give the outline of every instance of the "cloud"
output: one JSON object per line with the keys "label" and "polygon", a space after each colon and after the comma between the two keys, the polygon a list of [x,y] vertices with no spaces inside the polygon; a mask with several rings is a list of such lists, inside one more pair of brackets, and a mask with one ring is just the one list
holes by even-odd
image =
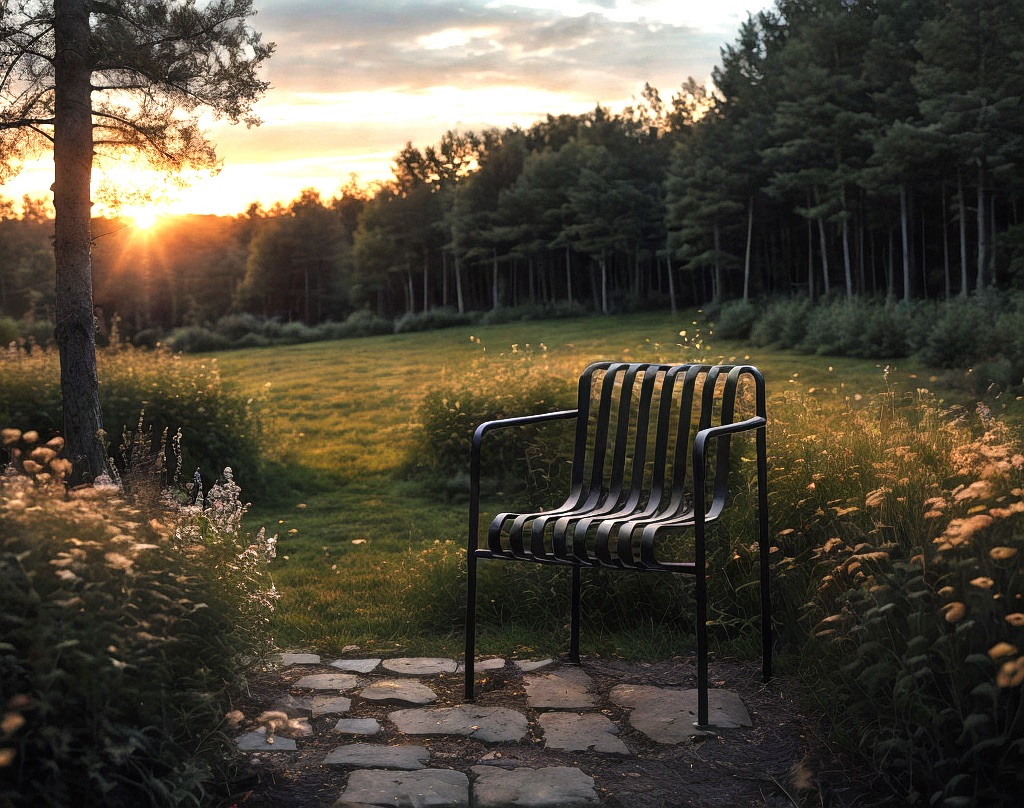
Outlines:
{"label": "cloud", "polygon": [[[524,84],[555,93],[570,89],[594,100],[622,98],[646,80],[666,88],[678,86],[690,75],[705,79],[723,42],[721,33],[678,21],[638,16],[623,20],[595,5],[562,4],[547,8],[480,2],[406,2],[310,0],[266,1],[255,23],[279,46],[270,63],[269,75],[274,87],[288,91],[352,92],[387,88],[412,90],[441,85],[472,87]],[[601,5],[614,11],[613,2]]]}

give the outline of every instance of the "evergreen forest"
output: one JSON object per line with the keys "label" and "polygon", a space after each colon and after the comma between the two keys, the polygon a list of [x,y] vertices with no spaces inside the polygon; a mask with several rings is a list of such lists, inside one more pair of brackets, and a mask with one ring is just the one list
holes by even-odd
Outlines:
{"label": "evergreen forest", "polygon": [[[1024,288],[1024,5],[1015,0],[776,0],[774,6],[748,18],[722,53],[708,87],[690,77],[667,98],[650,85],[620,112],[599,105],[586,114],[549,116],[526,127],[447,132],[425,149],[409,144],[394,157],[392,180],[365,189],[349,179],[330,200],[310,189],[289,204],[266,209],[255,204],[237,217],[179,216],[142,231],[121,220],[99,220],[94,227],[95,302],[102,325],[142,342],[181,326],[211,325],[227,315],[246,313],[284,323],[313,325],[371,315],[388,320],[442,309],[456,315],[529,307],[556,313],[720,304],[734,299],[937,300]],[[43,324],[53,317],[52,221],[42,200],[26,199],[18,214],[9,200],[0,203],[0,316]]]}

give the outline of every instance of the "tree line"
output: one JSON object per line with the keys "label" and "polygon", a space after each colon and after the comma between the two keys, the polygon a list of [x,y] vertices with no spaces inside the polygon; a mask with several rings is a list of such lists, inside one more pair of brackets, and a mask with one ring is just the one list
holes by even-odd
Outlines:
{"label": "tree line", "polygon": [[[460,313],[526,305],[584,307],[604,313],[642,306],[675,306],[798,294],[811,297],[947,298],[1024,284],[1024,227],[1020,220],[1024,181],[1024,5],[1008,0],[777,0],[774,7],[747,18],[733,43],[723,47],[710,88],[689,79],[666,100],[651,85],[619,113],[600,106],[582,115],[550,115],[528,127],[447,133],[423,150],[409,144],[394,157],[392,180],[363,190],[351,180],[330,200],[309,189],[288,205],[251,209],[236,217],[184,217],[143,233],[114,220],[94,228],[95,303],[132,333],[209,322],[234,310],[313,325],[367,309],[387,318],[445,307]],[[0,313],[16,316],[47,306],[47,291],[36,287],[46,227],[37,206],[18,217],[0,209],[0,244],[22,244],[0,254]]]}

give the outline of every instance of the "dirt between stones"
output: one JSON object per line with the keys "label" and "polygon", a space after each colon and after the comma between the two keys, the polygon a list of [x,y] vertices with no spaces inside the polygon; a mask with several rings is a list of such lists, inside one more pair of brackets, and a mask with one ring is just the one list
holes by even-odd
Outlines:
{"label": "dirt between stones", "polygon": [[[780,676],[763,685],[756,665],[727,661],[713,662],[710,667],[711,686],[738,692],[752,717],[753,727],[715,730],[712,735],[677,745],[658,744],[630,726],[627,712],[606,698],[615,684],[638,684],[677,688],[696,687],[694,660],[678,658],[652,664],[584,657],[582,668],[592,678],[597,710],[620,726],[620,737],[634,754],[628,755],[546,749],[536,725],[537,711],[527,706],[522,674],[513,665],[479,674],[476,705],[508,707],[524,713],[532,724],[526,738],[516,743],[485,743],[461,736],[402,736],[386,718],[398,706],[369,703],[356,697],[346,717],[377,718],[382,729],[379,735],[357,739],[330,731],[340,716],[328,714],[311,720],[315,735],[298,740],[298,752],[247,753],[259,785],[236,802],[240,808],[327,808],[336,804],[351,770],[322,764],[327,753],[348,742],[423,744],[430,752],[429,767],[469,772],[471,767],[483,763],[508,767],[575,766],[593,778],[604,807],[611,808],[769,808],[823,806],[827,808],[860,808],[898,804],[865,767],[833,748],[822,720],[806,715],[799,702],[800,688],[791,677]],[[249,679],[251,699],[240,707],[250,721],[287,694],[292,683],[307,674],[338,671],[326,665],[298,665],[280,670],[256,673]],[[429,685],[439,695],[434,707],[464,704],[462,673],[415,678]],[[394,678],[384,671],[361,679]]]}

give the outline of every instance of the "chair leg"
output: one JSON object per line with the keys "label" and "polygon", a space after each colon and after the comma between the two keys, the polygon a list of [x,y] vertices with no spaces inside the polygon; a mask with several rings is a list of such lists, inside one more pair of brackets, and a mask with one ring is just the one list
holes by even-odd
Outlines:
{"label": "chair leg", "polygon": [[759,561],[762,635],[762,671],[763,681],[768,682],[772,676],[772,632],[769,554],[770,550],[767,485],[766,435],[763,429],[758,431],[756,439],[757,443],[758,466],[757,470],[758,482],[758,513]]}
{"label": "chair leg", "polygon": [[464,671],[465,679],[465,700],[474,701],[475,651],[475,636],[477,573],[477,559],[471,551],[467,556],[467,599],[466,610]]}
{"label": "chair leg", "polygon": [[569,657],[571,663],[580,664],[580,611],[581,589],[581,569],[577,566],[572,566],[572,579],[570,613],[570,640]]}

